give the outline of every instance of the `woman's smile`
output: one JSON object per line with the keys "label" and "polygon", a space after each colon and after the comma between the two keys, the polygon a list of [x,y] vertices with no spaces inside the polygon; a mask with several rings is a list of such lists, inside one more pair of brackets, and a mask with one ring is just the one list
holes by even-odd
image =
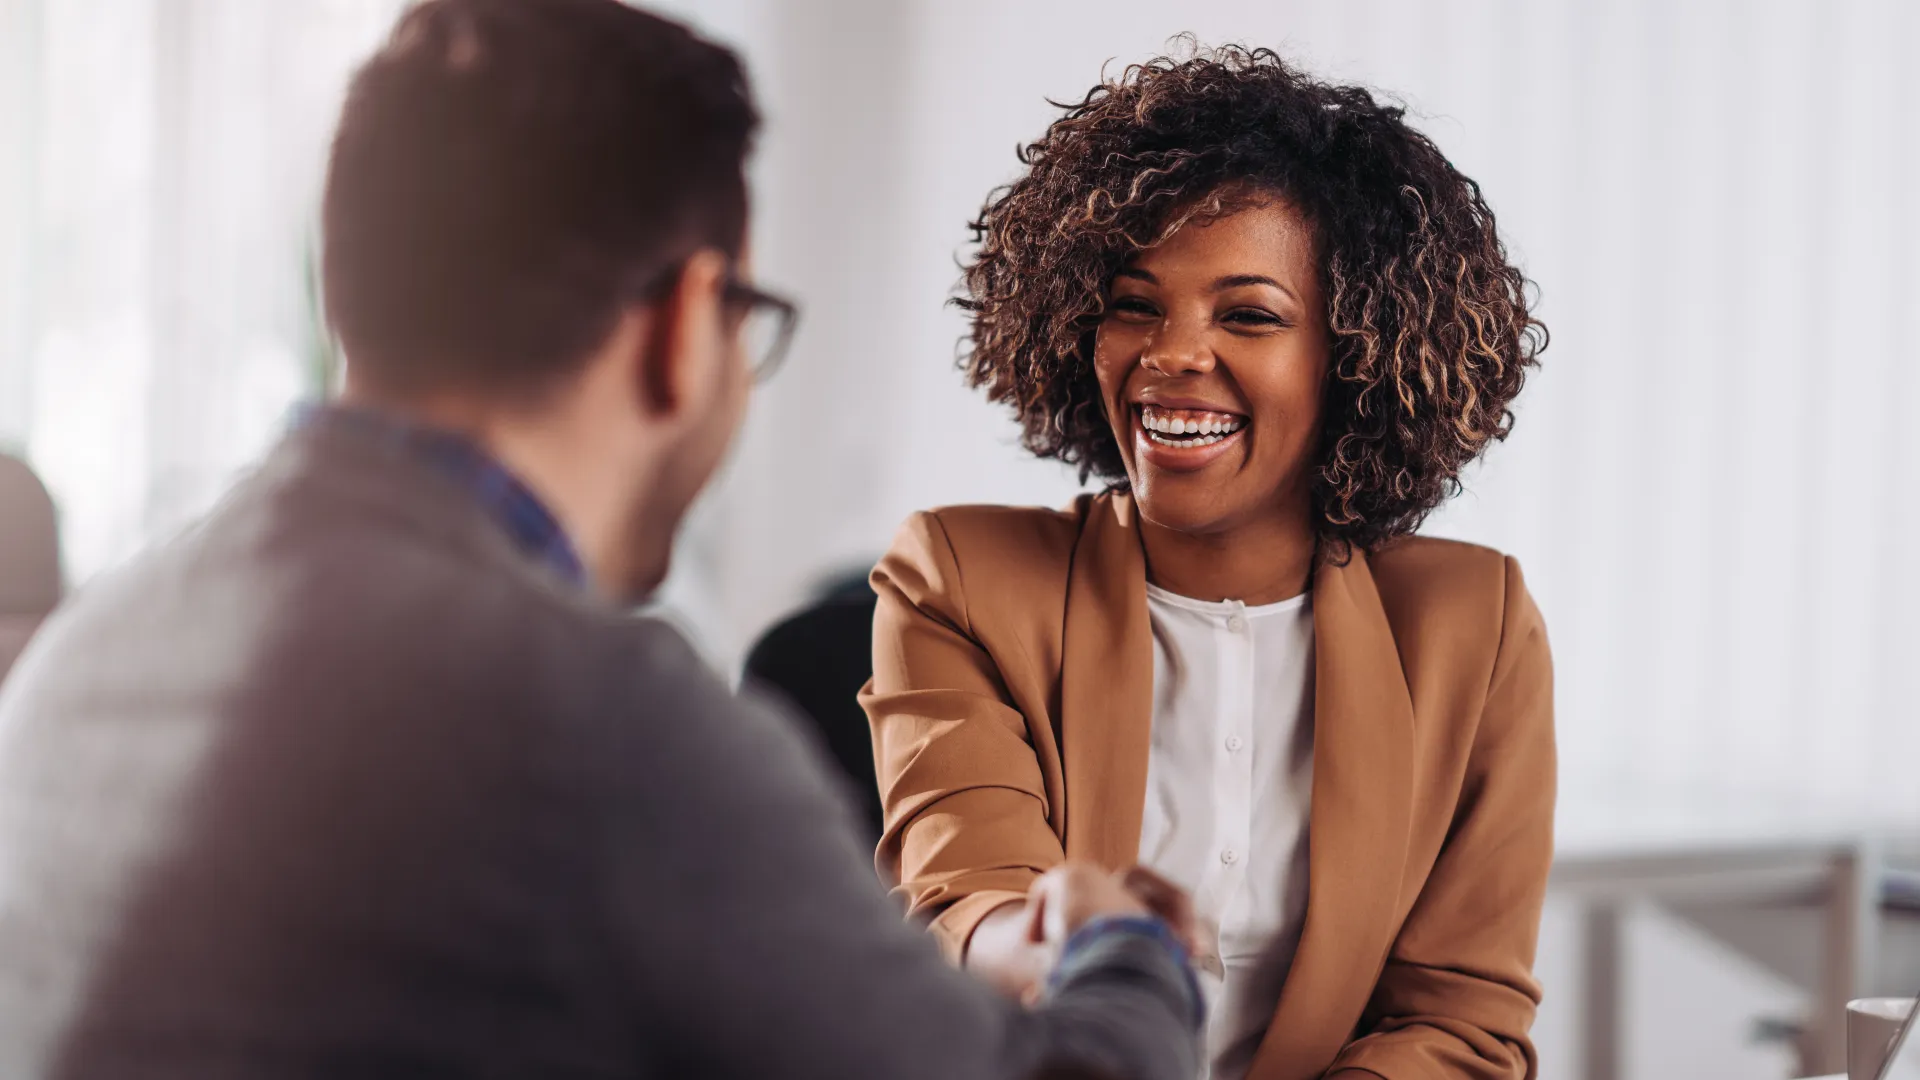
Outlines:
{"label": "woman's smile", "polygon": [[1154,468],[1175,472],[1197,471],[1234,452],[1243,443],[1250,420],[1245,415],[1213,409],[1172,408],[1154,404],[1141,404],[1132,409],[1136,460]]}

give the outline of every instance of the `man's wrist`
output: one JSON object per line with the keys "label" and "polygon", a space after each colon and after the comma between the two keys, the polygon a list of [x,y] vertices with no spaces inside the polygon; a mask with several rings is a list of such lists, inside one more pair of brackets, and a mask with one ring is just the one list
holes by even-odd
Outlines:
{"label": "man's wrist", "polygon": [[1071,954],[1079,947],[1084,948],[1087,942],[1108,933],[1129,933],[1147,937],[1165,944],[1184,964],[1190,961],[1186,948],[1165,920],[1150,913],[1134,914],[1113,914],[1096,916],[1088,920],[1070,935],[1062,950],[1062,959]]}
{"label": "man's wrist", "polygon": [[1065,981],[1077,973],[1088,953],[1098,953],[1104,944],[1120,939],[1144,940],[1153,943],[1177,969],[1193,1012],[1193,1023],[1197,1029],[1204,1020],[1205,1002],[1194,974],[1188,949],[1164,919],[1151,914],[1097,916],[1085,923],[1069,937],[1048,980],[1048,993],[1052,993]]}

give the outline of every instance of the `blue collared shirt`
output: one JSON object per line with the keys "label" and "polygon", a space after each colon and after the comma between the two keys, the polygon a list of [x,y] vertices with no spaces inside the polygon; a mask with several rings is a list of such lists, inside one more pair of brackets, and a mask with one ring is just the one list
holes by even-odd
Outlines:
{"label": "blue collared shirt", "polygon": [[293,423],[298,428],[323,426],[380,443],[429,465],[465,488],[523,552],[576,586],[586,584],[584,567],[574,546],[555,517],[527,486],[472,440],[451,432],[411,422],[396,416],[364,408],[337,404],[307,404],[297,409]]}

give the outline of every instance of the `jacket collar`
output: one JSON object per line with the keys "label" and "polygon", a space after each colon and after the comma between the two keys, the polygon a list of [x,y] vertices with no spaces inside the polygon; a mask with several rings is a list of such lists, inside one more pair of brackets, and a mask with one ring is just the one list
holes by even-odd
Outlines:
{"label": "jacket collar", "polygon": [[357,441],[371,449],[427,467],[459,487],[488,515],[521,552],[573,585],[585,587],[585,570],[572,542],[548,508],[520,478],[473,440],[457,433],[423,424],[396,414],[336,402],[308,404],[296,410],[292,427],[297,431],[325,432],[335,439]]}
{"label": "jacket collar", "polygon": [[1070,568],[1063,636],[1061,738],[1066,793],[1065,848],[1067,856],[1121,869],[1137,862],[1146,785],[1153,692],[1152,640],[1146,599],[1145,562],[1134,505],[1126,495],[1100,495],[1086,501],[1084,522]]}
{"label": "jacket collar", "polygon": [[1396,933],[1414,799],[1414,712],[1395,637],[1364,552],[1355,551],[1345,565],[1322,559],[1314,576],[1315,662],[1315,739],[1309,829],[1309,900],[1303,933],[1271,1026],[1248,1075],[1256,1080],[1317,1077],[1347,1042],[1383,968]]}

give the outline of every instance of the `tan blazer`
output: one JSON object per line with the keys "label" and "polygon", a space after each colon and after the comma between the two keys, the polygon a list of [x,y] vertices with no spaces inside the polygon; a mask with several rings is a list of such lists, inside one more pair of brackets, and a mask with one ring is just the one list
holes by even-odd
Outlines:
{"label": "tan blazer", "polygon": [[[1536,1063],[1528,1034],[1540,993],[1530,974],[1550,859],[1555,773],[1550,660],[1544,627],[1513,560],[1479,546],[1415,537],[1340,565],[1323,559],[1313,578],[1316,672],[1308,911],[1297,954],[1250,1075],[1255,1080],[1302,1080],[1349,1068],[1391,1079],[1533,1077]],[[907,522],[872,577],[879,595],[872,681],[861,696],[871,719],[886,826],[876,862],[954,957],[990,909],[1023,896],[1037,874],[1069,857],[1121,868],[1137,861],[1149,750],[1153,670],[1144,560],[1133,505],[1126,495],[1083,496],[1067,511],[972,506],[918,514]]]}

